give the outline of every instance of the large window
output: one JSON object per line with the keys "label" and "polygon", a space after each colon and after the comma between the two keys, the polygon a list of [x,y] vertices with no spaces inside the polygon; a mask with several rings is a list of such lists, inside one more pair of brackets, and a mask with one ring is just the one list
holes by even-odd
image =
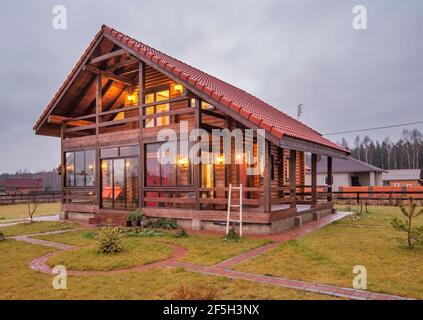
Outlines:
{"label": "large window", "polygon": [[[190,163],[188,158],[181,158],[170,159],[169,154],[160,151],[160,143],[146,144],[145,166],[146,170],[145,177],[146,186],[187,186],[192,185],[192,164]],[[171,161],[164,161],[165,158]]]}
{"label": "large window", "polygon": [[139,181],[138,158],[138,146],[132,146],[126,147],[104,149],[100,150],[101,160],[102,188],[101,192],[102,198],[102,206],[108,208],[133,209],[138,207],[139,201]]}
{"label": "large window", "polygon": [[[164,90],[145,94],[145,103],[148,104],[161,101],[165,101],[170,99],[170,93],[169,89]],[[145,128],[151,128],[157,126],[164,126],[170,124],[170,116],[164,116],[162,117],[150,118],[145,120]],[[163,104],[158,104],[154,106],[150,106],[145,108],[145,115],[151,115],[151,114],[167,112],[169,111],[169,106],[168,102]]]}
{"label": "large window", "polygon": [[89,187],[95,185],[95,150],[87,150],[83,151],[65,152],[65,170],[66,168],[65,177],[66,175],[65,182],[66,187]]}

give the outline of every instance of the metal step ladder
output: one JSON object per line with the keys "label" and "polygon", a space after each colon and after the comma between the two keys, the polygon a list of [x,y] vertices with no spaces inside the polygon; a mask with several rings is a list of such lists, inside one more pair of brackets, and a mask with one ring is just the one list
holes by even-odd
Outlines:
{"label": "metal step ladder", "polygon": [[[240,237],[242,237],[243,233],[243,209],[242,205],[243,201],[243,188],[241,183],[239,187],[233,187],[232,184],[229,184],[228,203],[227,217],[226,234],[227,236],[229,233],[229,227],[231,222],[234,223],[239,222]],[[239,221],[233,220],[232,221],[230,217],[231,209],[234,207],[239,209]],[[239,204],[232,204],[232,191],[235,190],[239,190]]]}

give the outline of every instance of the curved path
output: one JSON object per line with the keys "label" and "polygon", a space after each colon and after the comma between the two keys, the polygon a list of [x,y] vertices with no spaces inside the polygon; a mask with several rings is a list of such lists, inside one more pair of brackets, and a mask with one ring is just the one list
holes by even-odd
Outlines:
{"label": "curved path", "polygon": [[[280,245],[285,242],[304,235],[342,218],[343,218],[351,213],[336,213],[338,214],[328,215],[317,221],[309,222],[301,228],[297,228],[287,231],[280,235],[271,237],[275,242],[246,252],[222,262],[212,266],[206,266],[179,261],[187,254],[186,248],[179,246],[173,246],[173,252],[171,257],[167,259],[144,265],[135,266],[129,268],[106,271],[68,271],[68,275],[78,275],[83,276],[96,275],[100,275],[140,270],[146,270],[166,266],[171,266],[182,267],[189,271],[209,275],[220,276],[235,279],[240,279],[270,285],[280,286],[286,288],[357,300],[407,300],[409,298],[375,292],[308,282],[290,279],[236,271],[231,269],[234,265],[262,254]],[[30,263],[30,268],[46,274],[52,274],[52,269],[46,263],[51,257],[75,248],[74,246],[37,239],[31,238],[35,234],[29,235],[10,237],[16,240],[55,248],[59,250],[34,259]],[[75,231],[75,229],[68,230],[48,232],[43,234],[50,234]]]}

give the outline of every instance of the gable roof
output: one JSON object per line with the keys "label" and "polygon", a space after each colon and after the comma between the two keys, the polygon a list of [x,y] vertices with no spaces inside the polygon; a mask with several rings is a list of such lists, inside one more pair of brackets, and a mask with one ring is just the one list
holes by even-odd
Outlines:
{"label": "gable roof", "polygon": [[38,130],[44,119],[51,111],[65,88],[86,59],[88,54],[99,38],[99,37],[104,36],[113,41],[141,60],[149,62],[160,70],[164,71],[176,78],[181,83],[189,86],[200,92],[214,101],[225,106],[230,110],[241,115],[242,117],[261,128],[267,130],[265,131],[281,140],[284,136],[313,143],[344,153],[349,155],[349,151],[328,140],[316,131],[279,110],[248,93],[244,91],[163,53],[140,42],[118,31],[107,26],[103,25],[100,31],[95,37],[59,90],[53,98],[35,125],[33,130]]}
{"label": "gable roof", "polygon": [[385,173],[382,176],[382,180],[386,181],[397,180],[420,180],[421,178],[421,169],[400,169],[396,170],[389,170]]}
{"label": "gable roof", "polygon": [[[333,158],[332,167],[333,173],[348,173],[369,172],[386,172],[382,169],[351,157],[346,158],[348,159]],[[317,173],[327,173],[327,157],[322,157],[320,161],[317,162]],[[307,165],[311,167],[309,159]]]}

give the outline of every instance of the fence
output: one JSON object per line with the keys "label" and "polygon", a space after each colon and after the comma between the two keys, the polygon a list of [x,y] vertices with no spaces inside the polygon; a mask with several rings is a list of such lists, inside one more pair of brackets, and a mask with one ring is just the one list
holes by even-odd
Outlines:
{"label": "fence", "polygon": [[397,205],[404,202],[408,202],[411,198],[421,205],[423,205],[423,187],[393,187],[387,186],[385,187],[341,187],[339,191],[333,193],[334,200],[339,204],[358,204],[363,202],[372,205]]}
{"label": "fence", "polygon": [[59,202],[61,199],[61,192],[59,191],[57,192],[44,192],[40,193],[18,194],[4,194],[0,195],[0,205],[14,204],[21,203],[26,203],[35,201],[38,202]]}

